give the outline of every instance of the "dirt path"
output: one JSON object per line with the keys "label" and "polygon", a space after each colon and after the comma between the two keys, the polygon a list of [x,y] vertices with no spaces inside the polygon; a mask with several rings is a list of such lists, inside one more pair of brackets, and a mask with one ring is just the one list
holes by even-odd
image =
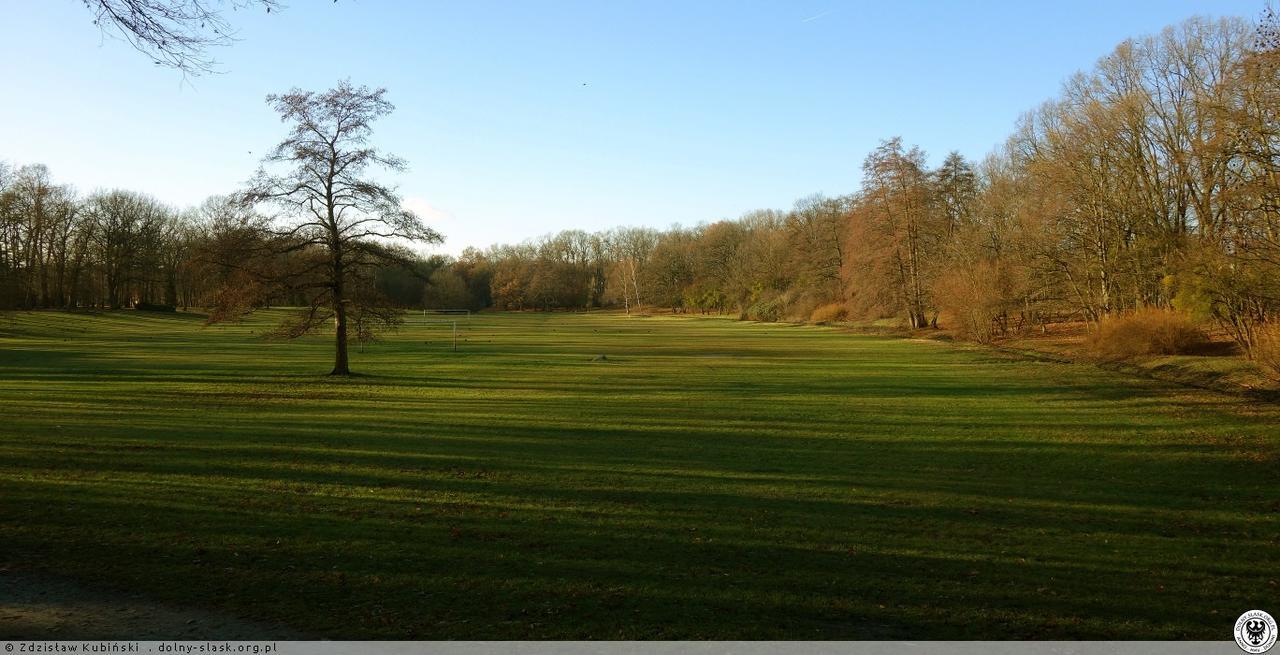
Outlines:
{"label": "dirt path", "polygon": [[308,637],[282,626],[251,622],[217,612],[159,604],[137,595],[90,589],[71,581],[41,574],[0,571],[0,640],[34,639],[38,640],[294,640]]}

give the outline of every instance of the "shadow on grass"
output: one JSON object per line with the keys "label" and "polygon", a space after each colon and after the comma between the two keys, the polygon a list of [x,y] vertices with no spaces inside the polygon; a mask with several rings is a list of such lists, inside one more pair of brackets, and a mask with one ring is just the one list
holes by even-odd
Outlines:
{"label": "shadow on grass", "polygon": [[[98,341],[60,346],[48,335],[22,343],[0,383],[0,565],[53,570],[98,584],[221,609],[335,638],[1114,638],[1219,639],[1241,607],[1264,605],[1274,591],[1258,574],[1280,564],[1274,416],[1241,417],[1226,400],[1175,398],[1159,383],[1132,383],[1082,367],[1020,363],[932,345],[720,322],[674,321],[676,334],[615,330],[606,338],[583,333],[620,324],[606,317],[521,317],[508,321],[505,341],[455,357],[421,351],[407,335],[354,362],[360,375],[342,382],[326,377],[327,345],[308,342],[273,348],[243,341],[256,322],[228,331],[157,332],[128,319],[91,336]],[[605,371],[583,355],[614,351],[633,365]]]}

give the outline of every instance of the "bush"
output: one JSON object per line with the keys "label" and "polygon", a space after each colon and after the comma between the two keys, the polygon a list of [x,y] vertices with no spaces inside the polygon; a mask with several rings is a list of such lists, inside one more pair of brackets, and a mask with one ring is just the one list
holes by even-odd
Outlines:
{"label": "bush", "polygon": [[818,306],[809,317],[811,321],[817,323],[822,323],[837,322],[846,320],[848,315],[848,309],[841,303],[832,303]]}
{"label": "bush", "polygon": [[938,304],[949,320],[946,326],[952,329],[962,338],[986,344],[994,341],[997,336],[997,320],[1006,309],[1008,289],[1007,273],[994,263],[985,261],[978,261],[943,272],[935,282],[934,293]]}
{"label": "bush", "polygon": [[745,317],[751,320],[766,322],[775,322],[781,319],[785,308],[781,298],[775,297],[761,300],[749,306],[745,313]]}
{"label": "bush", "polygon": [[176,312],[176,306],[165,304],[156,304],[139,302],[134,305],[134,309],[139,311],[162,312]]}
{"label": "bush", "polygon": [[804,322],[810,319],[811,314],[820,303],[813,295],[805,291],[793,289],[785,292],[781,296],[784,306],[784,320],[795,322]]}
{"label": "bush", "polygon": [[1253,346],[1249,353],[1259,366],[1271,379],[1280,381],[1280,322],[1273,321],[1262,325],[1258,328]]}
{"label": "bush", "polygon": [[1126,313],[1104,317],[1089,338],[1089,346],[1096,355],[1105,359],[1116,360],[1140,356],[1186,354],[1207,343],[1207,335],[1184,313],[1173,309],[1148,307]]}

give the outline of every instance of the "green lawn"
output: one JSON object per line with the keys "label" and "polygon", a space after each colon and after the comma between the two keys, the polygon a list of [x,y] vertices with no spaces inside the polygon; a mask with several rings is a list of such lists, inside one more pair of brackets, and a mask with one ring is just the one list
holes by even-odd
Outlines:
{"label": "green lawn", "polygon": [[471,320],[457,354],[448,351],[447,327],[411,326],[352,356],[357,379],[329,379],[329,341],[269,342],[257,339],[273,318],[263,314],[242,325],[203,328],[199,317],[120,312],[96,315],[0,314],[0,568],[54,572],[92,584],[288,625],[319,636],[350,638],[1004,638],[1229,639],[1233,620],[1247,608],[1280,609],[1280,411],[1075,365],[1018,361],[985,350],[803,327],[672,317],[630,318],[613,314],[480,314]]}

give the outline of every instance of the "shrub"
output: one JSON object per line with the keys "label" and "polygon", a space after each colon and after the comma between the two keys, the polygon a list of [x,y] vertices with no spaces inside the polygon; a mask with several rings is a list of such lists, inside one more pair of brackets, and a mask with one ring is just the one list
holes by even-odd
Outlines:
{"label": "shrub", "polygon": [[781,295],[784,303],[784,319],[793,322],[801,322],[808,321],[816,307],[821,304],[811,293],[795,289],[786,291]]}
{"label": "shrub", "polygon": [[748,307],[745,313],[746,318],[757,321],[766,322],[775,322],[781,319],[785,308],[781,298],[776,297],[760,300]]}
{"label": "shrub", "polygon": [[1009,273],[995,262],[987,261],[975,261],[944,271],[935,282],[933,291],[937,304],[948,320],[946,326],[962,338],[982,343],[990,343],[1003,333],[1003,327],[996,321],[1006,312],[1011,295]]}
{"label": "shrub", "polygon": [[134,309],[139,311],[162,312],[176,312],[176,306],[165,304],[156,304],[141,302],[139,302],[134,305]]}
{"label": "shrub", "polygon": [[1139,356],[1185,354],[1207,343],[1207,336],[1185,313],[1173,309],[1147,307],[1130,312],[1104,317],[1089,338],[1089,347],[1097,355],[1105,359],[1116,360]]}
{"label": "shrub", "polygon": [[1271,379],[1280,381],[1280,321],[1273,321],[1262,325],[1257,330],[1256,336],[1250,354],[1258,365]]}
{"label": "shrub", "polygon": [[811,322],[820,323],[837,322],[846,320],[848,315],[848,309],[841,303],[829,303],[815,308],[810,316]]}
{"label": "shrub", "polygon": [[1207,320],[1213,317],[1213,308],[1214,302],[1213,295],[1209,287],[1209,282],[1202,277],[1191,273],[1166,276],[1162,282],[1166,293],[1170,298],[1171,306],[1197,320]]}

